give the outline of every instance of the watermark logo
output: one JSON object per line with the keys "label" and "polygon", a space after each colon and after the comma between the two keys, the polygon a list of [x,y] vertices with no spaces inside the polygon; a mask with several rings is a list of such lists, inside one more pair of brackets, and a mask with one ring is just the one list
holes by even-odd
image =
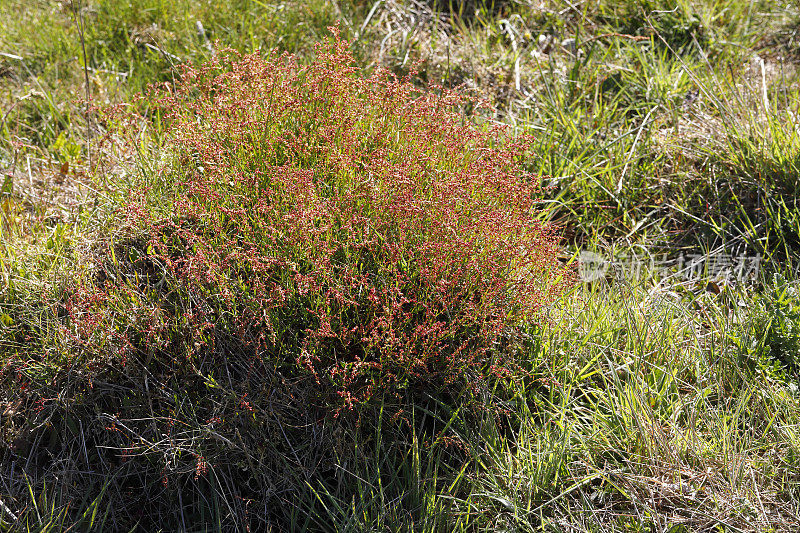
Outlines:
{"label": "watermark logo", "polygon": [[728,283],[741,282],[757,279],[763,258],[759,255],[750,256],[719,253],[705,254],[681,254],[671,257],[667,254],[640,256],[633,254],[620,254],[608,257],[589,251],[581,251],[578,257],[580,279],[585,282],[590,282],[605,278],[612,274],[614,278],[630,281],[639,281],[646,277],[660,279],[693,280],[715,280]]}
{"label": "watermark logo", "polygon": [[579,274],[581,281],[588,282],[596,281],[605,277],[611,264],[602,256],[596,253],[589,251],[581,251],[578,258],[579,263]]}

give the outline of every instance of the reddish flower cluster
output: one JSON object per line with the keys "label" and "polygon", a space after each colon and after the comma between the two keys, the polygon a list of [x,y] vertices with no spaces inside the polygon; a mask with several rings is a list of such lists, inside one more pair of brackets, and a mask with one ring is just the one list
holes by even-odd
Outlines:
{"label": "reddish flower cluster", "polygon": [[[165,265],[186,294],[187,310],[203,339],[212,339],[222,328],[255,346],[258,353],[330,387],[341,406],[352,406],[376,392],[420,386],[442,388],[489,370],[498,340],[522,320],[530,319],[563,288],[552,232],[536,220],[537,178],[523,171],[530,141],[496,125],[477,125],[462,112],[470,101],[464,96],[441,88],[427,92],[382,70],[363,78],[354,67],[347,43],[337,38],[318,48],[315,62],[300,66],[292,56],[266,57],[225,52],[203,67],[187,68],[178,84],[158,90],[159,103],[167,128],[166,145],[174,159],[160,171],[170,197],[131,206],[131,213],[149,231],[152,256]],[[502,359],[494,371],[502,374]]]}

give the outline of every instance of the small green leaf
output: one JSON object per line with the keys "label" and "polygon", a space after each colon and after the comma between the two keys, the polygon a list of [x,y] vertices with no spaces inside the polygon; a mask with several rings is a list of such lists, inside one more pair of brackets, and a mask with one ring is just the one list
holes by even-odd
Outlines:
{"label": "small green leaf", "polygon": [[6,175],[3,184],[1,189],[0,187],[0,195],[5,196],[11,196],[13,192],[13,179],[11,175]]}

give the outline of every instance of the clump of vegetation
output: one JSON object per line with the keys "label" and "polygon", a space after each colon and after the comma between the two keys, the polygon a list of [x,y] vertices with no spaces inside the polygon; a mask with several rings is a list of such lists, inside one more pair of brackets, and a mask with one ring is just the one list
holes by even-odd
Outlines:
{"label": "clump of vegetation", "polygon": [[796,377],[800,368],[800,307],[797,284],[789,281],[780,274],[774,274],[770,283],[766,285],[764,293],[759,300],[756,312],[753,314],[751,335],[747,337],[750,341],[747,352],[754,357],[756,364],[778,365],[790,376]]}
{"label": "clump of vegetation", "polygon": [[[17,350],[5,361],[8,380],[16,373],[26,384],[10,401],[38,405],[43,419],[63,425],[63,433],[39,428],[18,431],[19,442],[52,441],[52,453],[66,453],[76,420],[97,434],[90,465],[109,460],[98,448],[136,450],[111,460],[139,464],[137,486],[165,487],[164,511],[190,475],[200,495],[205,482],[221,486],[218,478],[251,480],[224,491],[227,497],[272,502],[273,495],[258,492],[276,481],[267,471],[229,472],[253,461],[254,448],[284,480],[282,492],[308,491],[280,461],[292,453],[303,469],[329,471],[334,456],[349,457],[330,429],[312,437],[309,427],[353,421],[367,429],[384,424],[382,412],[392,416],[390,442],[419,430],[427,445],[444,438],[440,421],[421,431],[414,416],[420,406],[440,412],[439,401],[452,408],[483,405],[489,388],[519,372],[514,341],[572,283],[572,272],[557,260],[556,236],[538,219],[539,178],[523,170],[531,139],[464,114],[477,104],[467,96],[440,88],[424,90],[382,69],[365,78],[353,64],[347,41],[337,38],[316,48],[316,59],[304,65],[288,54],[268,56],[222,51],[211,63],[187,68],[176,82],[153,89],[151,115],[142,118],[136,106],[111,109],[105,117],[117,156],[126,158],[142,148],[142,126],[160,120],[159,137],[136,163],[136,174],[121,205],[122,225],[89,251],[94,267],[55,287],[41,328],[17,317],[16,338],[24,333],[31,345],[47,346],[31,361],[32,350]],[[194,434],[174,460],[157,435],[175,435],[175,423]],[[126,524],[137,519],[135,499],[115,503],[115,523]],[[255,521],[236,515],[251,524],[281,524],[286,518],[262,517]],[[54,402],[50,393],[65,386],[73,392]],[[259,444],[278,432],[285,438],[265,448]],[[315,448],[298,453],[298,442],[317,441]],[[191,406],[190,410],[170,397],[176,390]],[[118,389],[94,388],[98,381],[120,384]],[[89,415],[91,409],[112,410],[117,414]],[[130,423],[116,425],[121,412]],[[85,487],[89,479],[72,480]]]}
{"label": "clump of vegetation", "polygon": [[[102,319],[84,311],[72,319],[77,323],[95,322],[120,344],[124,357],[159,351],[166,340],[170,358],[217,348],[219,335],[235,337],[260,356],[297,375],[302,370],[350,407],[374,394],[421,387],[428,393],[479,383],[490,365],[498,372],[509,364],[498,347],[510,338],[516,325],[531,319],[561,291],[571,276],[558,262],[552,230],[537,220],[538,178],[522,170],[530,143],[527,137],[515,138],[507,127],[467,122],[460,110],[471,102],[464,96],[447,91],[423,91],[381,69],[366,79],[359,75],[345,41],[338,40],[332,45],[319,47],[316,61],[302,67],[289,55],[270,58],[229,52],[204,66],[186,69],[177,85],[156,91],[159,113],[163,115],[166,163],[144,175],[148,189],[129,206],[132,226],[145,233],[146,245],[134,265],[155,261],[162,265],[174,298],[153,291],[154,280],[126,284],[135,299],[147,300],[151,310],[143,323],[128,320],[137,314],[129,306],[109,317],[104,297],[120,290],[120,279],[105,276],[100,286]],[[170,330],[177,320],[185,327]]]}

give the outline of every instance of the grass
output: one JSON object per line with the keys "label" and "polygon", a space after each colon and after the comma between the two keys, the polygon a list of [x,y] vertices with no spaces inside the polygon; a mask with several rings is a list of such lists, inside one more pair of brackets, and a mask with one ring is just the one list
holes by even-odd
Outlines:
{"label": "grass", "polygon": [[[264,2],[84,1],[79,3],[5,2],[0,7],[0,181],[0,531],[244,531],[795,531],[800,521],[800,407],[798,348],[798,107],[796,35],[800,12],[774,1],[680,0],[462,2],[360,1]],[[223,300],[213,292],[187,292],[147,245],[154,234],[128,209],[149,182],[145,204],[156,214],[172,213],[180,180],[163,173],[175,134],[152,100],[136,98],[149,84],[177,82],[181,65],[201,65],[229,47],[246,53],[274,48],[294,53],[305,66],[337,20],[362,77],[384,67],[425,89],[463,86],[489,103],[473,117],[479,129],[501,123],[533,136],[519,165],[543,179],[535,216],[558,229],[564,262],[586,249],[618,262],[592,282],[578,282],[547,307],[546,316],[515,323],[497,343],[497,355],[514,364],[512,373],[488,374],[479,363],[463,374],[493,376],[463,389],[414,384],[375,395],[354,411],[333,409],[307,377],[260,356],[222,319],[211,350],[205,333],[191,330],[185,311]],[[718,257],[759,257],[758,274],[737,283],[701,269],[684,276],[678,260],[708,254]],[[120,104],[149,117],[131,130],[126,152],[102,142],[114,125],[82,102],[86,78],[94,105]],[[158,332],[123,364],[114,333],[163,319]],[[235,251],[244,226],[228,224],[215,249]],[[310,314],[286,311],[286,336],[307,327]],[[232,195],[224,203],[207,203],[205,217],[236,206]],[[634,277],[625,258],[645,258],[643,270]],[[113,290],[103,300],[93,288],[103,284]],[[87,65],[77,28],[83,20]]]}

